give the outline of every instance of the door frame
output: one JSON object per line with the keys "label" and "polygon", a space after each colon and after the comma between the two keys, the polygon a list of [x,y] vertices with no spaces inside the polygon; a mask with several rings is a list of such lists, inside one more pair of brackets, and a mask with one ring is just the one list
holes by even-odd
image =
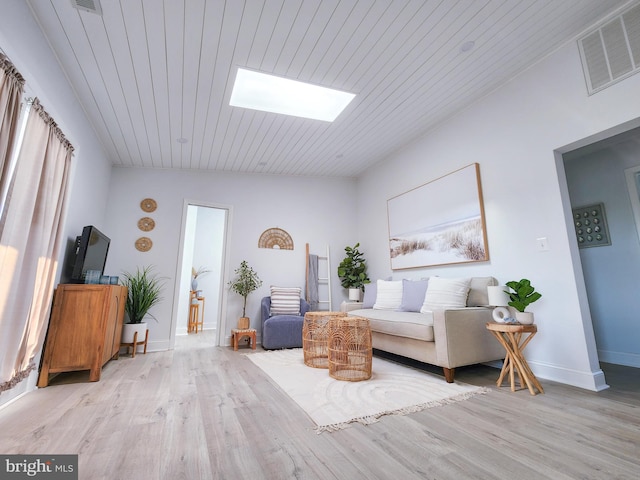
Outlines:
{"label": "door frame", "polygon": [[[180,233],[179,250],[175,276],[173,299],[173,307],[169,348],[174,350],[178,323],[181,311],[187,309],[183,308],[186,299],[188,307],[188,290],[190,286],[191,277],[183,278],[184,251],[187,234],[187,218],[189,206],[212,208],[226,211],[222,244],[222,265],[220,276],[219,304],[216,313],[216,328],[215,347],[227,343],[221,332],[226,331],[227,291],[224,287],[228,280],[228,274],[230,262],[229,257],[229,236],[231,229],[233,210],[232,206],[218,203],[191,199],[184,199]],[[187,290],[184,285],[188,285]]]}

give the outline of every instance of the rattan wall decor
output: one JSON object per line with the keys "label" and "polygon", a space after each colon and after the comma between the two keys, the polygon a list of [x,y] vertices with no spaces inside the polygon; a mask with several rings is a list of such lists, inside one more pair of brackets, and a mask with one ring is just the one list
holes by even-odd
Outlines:
{"label": "rattan wall decor", "polygon": [[583,248],[601,246],[611,245],[611,241],[607,223],[604,205],[603,203],[600,203],[572,209],[574,226],[579,248]]}
{"label": "rattan wall decor", "polygon": [[150,238],[146,237],[141,237],[136,240],[135,245],[136,249],[142,252],[146,252],[150,250],[152,248],[153,244],[152,240]]}
{"label": "rattan wall decor", "polygon": [[[152,248],[153,244],[152,240],[148,237],[144,236],[138,238],[135,242],[135,248],[141,252],[147,252]],[[155,221],[150,217],[146,216],[139,219],[137,225],[140,230],[144,232],[149,232],[155,228]],[[140,203],[140,208],[145,212],[149,213],[154,212],[157,208],[157,202],[151,198],[145,198]]]}
{"label": "rattan wall decor", "polygon": [[149,213],[155,211],[157,207],[157,203],[154,199],[150,198],[146,198],[141,201],[140,206],[142,210]]}
{"label": "rattan wall decor", "polygon": [[155,229],[155,222],[152,218],[148,217],[142,217],[138,222],[138,228],[143,231],[149,231],[153,230],[154,227]]}
{"label": "rattan wall decor", "polygon": [[279,249],[294,250],[294,243],[289,233],[282,229],[276,227],[265,230],[261,235],[259,239],[258,246],[260,248]]}

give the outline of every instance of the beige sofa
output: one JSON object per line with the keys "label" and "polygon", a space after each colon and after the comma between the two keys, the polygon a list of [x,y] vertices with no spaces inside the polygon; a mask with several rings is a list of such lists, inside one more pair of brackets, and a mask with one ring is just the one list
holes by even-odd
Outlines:
{"label": "beige sofa", "polygon": [[361,308],[355,303],[345,305],[349,315],[368,318],[371,324],[373,348],[438,366],[443,368],[446,381],[452,384],[456,367],[504,359],[505,353],[503,348],[486,328],[486,323],[492,321],[492,309],[488,308],[487,285],[499,285],[494,277],[473,277],[470,282],[470,286],[465,308],[437,309],[425,312],[382,310],[371,308]]}

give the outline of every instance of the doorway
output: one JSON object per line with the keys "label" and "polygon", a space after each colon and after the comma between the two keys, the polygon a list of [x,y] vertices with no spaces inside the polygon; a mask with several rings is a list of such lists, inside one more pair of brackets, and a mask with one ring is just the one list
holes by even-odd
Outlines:
{"label": "doorway", "polygon": [[[175,345],[175,336],[196,334],[187,332],[192,288],[196,289],[200,300],[198,314],[203,322],[202,327],[208,337],[215,339],[214,344],[220,346],[221,332],[225,328],[222,321],[225,301],[224,288],[226,257],[226,242],[229,219],[229,208],[216,205],[186,202],[184,212],[180,259],[178,267],[178,278],[175,295],[177,308],[174,314],[173,344]],[[198,273],[194,283],[194,272]]]}
{"label": "doorway", "polygon": [[[572,218],[569,233],[575,238],[578,254],[576,258],[580,263],[586,290],[599,361],[607,364],[639,368],[640,364],[640,350],[635,340],[640,333],[636,318],[635,297],[627,294],[629,286],[637,284],[640,267],[640,245],[638,241],[638,228],[632,207],[633,199],[626,183],[625,171],[640,164],[640,129],[636,126],[567,151],[563,155],[563,167],[568,190],[567,204],[574,217],[582,206],[595,206],[606,215],[603,219],[608,225],[610,236],[608,244],[588,243],[597,233],[593,225],[582,226],[585,218]],[[591,221],[588,214],[581,215]]]}

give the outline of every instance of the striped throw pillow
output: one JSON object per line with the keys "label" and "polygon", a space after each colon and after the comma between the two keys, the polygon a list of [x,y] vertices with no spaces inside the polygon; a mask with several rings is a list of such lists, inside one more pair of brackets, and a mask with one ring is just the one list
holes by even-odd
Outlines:
{"label": "striped throw pillow", "polygon": [[301,288],[297,287],[283,287],[271,286],[271,300],[270,315],[300,315],[300,306]]}

